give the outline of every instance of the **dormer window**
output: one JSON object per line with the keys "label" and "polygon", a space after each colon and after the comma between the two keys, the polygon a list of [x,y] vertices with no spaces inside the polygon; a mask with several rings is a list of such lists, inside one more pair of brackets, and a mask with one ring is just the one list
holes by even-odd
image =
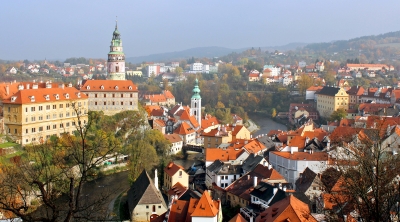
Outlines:
{"label": "dormer window", "polygon": [[56,94],[54,95],[56,100],[59,100],[59,94]]}
{"label": "dormer window", "polygon": [[50,96],[49,95],[45,95],[45,100],[50,100]]}
{"label": "dormer window", "polygon": [[17,98],[18,97],[15,96],[11,97],[11,102],[15,102]]}
{"label": "dormer window", "polygon": [[81,94],[80,93],[76,93],[77,97],[80,98],[81,98]]}
{"label": "dormer window", "polygon": [[132,86],[129,86],[128,89],[131,90],[132,90]]}
{"label": "dormer window", "polygon": [[104,86],[102,84],[100,88],[103,90],[104,90]]}
{"label": "dormer window", "polygon": [[66,100],[67,99],[69,99],[69,94],[67,92],[65,95]]}
{"label": "dormer window", "polygon": [[30,98],[31,102],[35,102],[35,97],[34,96],[30,96]]}
{"label": "dormer window", "polygon": [[118,90],[119,89],[118,86],[115,86],[115,90]]}
{"label": "dormer window", "polygon": [[85,88],[88,90],[90,90],[90,86],[89,85]]}

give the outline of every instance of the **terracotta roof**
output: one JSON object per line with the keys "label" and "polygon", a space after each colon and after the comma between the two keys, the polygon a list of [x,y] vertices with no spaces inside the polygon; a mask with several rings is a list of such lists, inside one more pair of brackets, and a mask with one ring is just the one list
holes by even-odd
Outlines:
{"label": "terracotta roof", "polygon": [[154,121],[153,119],[153,124],[157,124],[158,126],[162,127],[166,126],[164,121],[160,119],[155,119]]}
{"label": "terracotta roof", "polygon": [[219,160],[223,162],[232,161],[230,160],[235,160],[245,151],[241,149],[236,150],[234,149],[227,149],[225,150],[217,148],[206,148],[206,155],[205,160],[214,162],[215,160]]}
{"label": "terracotta roof", "polygon": [[171,189],[169,189],[167,193],[168,193],[168,196],[176,195],[178,198],[179,199],[188,189],[188,188],[184,186],[179,182],[176,183],[176,184],[171,187]]}
{"label": "terracotta roof", "polygon": [[350,95],[355,95],[359,96],[363,94],[364,92],[364,88],[361,86],[352,86],[348,91],[347,89],[347,93]]}
{"label": "terracotta roof", "polygon": [[166,99],[165,95],[161,94],[153,94],[151,95],[143,95],[143,98],[151,101],[152,102],[157,103],[161,102],[165,102],[167,101],[167,97]]}
{"label": "terracotta roof", "polygon": [[324,87],[322,86],[313,86],[309,87],[306,91],[317,91],[322,89]]}
{"label": "terracotta roof", "polygon": [[239,213],[237,214],[230,220],[228,221],[231,222],[247,222],[247,220]]}
{"label": "terracotta roof", "polygon": [[[389,67],[388,65],[384,64],[349,64],[351,63],[347,64],[348,69],[349,68],[355,67],[359,68],[357,67],[366,68],[380,68],[384,67],[387,68]],[[392,66],[390,66],[390,67],[394,67]]]}
{"label": "terracotta roof", "polygon": [[312,222],[317,221],[311,214],[309,207],[307,204],[301,201],[292,195],[290,195],[283,199],[284,200],[279,201],[272,205],[264,211],[256,218],[255,222],[270,222],[277,221],[275,222],[288,221],[294,221],[307,222],[305,221]]}
{"label": "terracotta roof", "polygon": [[347,126],[337,126],[330,135],[329,137],[333,143],[338,143],[343,141],[345,142],[349,142],[353,139],[353,135],[357,134],[360,130],[360,129]]}
{"label": "terracotta roof", "polygon": [[92,91],[97,92],[95,91],[120,92],[127,92],[125,91],[137,92],[138,90],[137,86],[130,80],[85,80],[80,90],[83,92],[87,92]]}
{"label": "terracotta roof", "polygon": [[189,111],[190,110],[184,109],[186,110],[182,110],[182,112],[178,112],[178,116],[180,116],[180,120],[186,120],[190,122],[194,128],[196,128],[200,125],[199,124],[194,116],[190,116]]}
{"label": "terracotta roof", "polygon": [[164,172],[167,174],[172,177],[174,175],[180,170],[184,171],[184,168],[182,166],[178,165],[171,161],[164,169]]}
{"label": "terracotta roof", "polygon": [[171,99],[175,98],[173,94],[171,94],[173,93],[168,90],[164,90],[163,92],[166,98]]}
{"label": "terracotta roof", "polygon": [[169,221],[173,222],[178,221],[185,221],[186,218],[189,205],[189,201],[179,200],[173,200],[169,213],[168,220]]}
{"label": "terracotta roof", "polygon": [[215,201],[212,200],[207,190],[203,192],[203,194],[197,204],[195,209],[191,215],[193,217],[213,217],[217,215],[219,211],[219,202]]}
{"label": "terracotta roof", "polygon": [[172,143],[181,142],[182,140],[182,139],[179,135],[174,133],[175,134],[164,134],[164,137],[169,141]]}
{"label": "terracotta roof", "polygon": [[207,128],[215,125],[219,125],[220,123],[218,119],[217,118],[210,115],[208,115],[207,118],[203,118],[201,121],[201,127],[202,129],[206,129]]}
{"label": "terracotta roof", "polygon": [[173,132],[180,135],[187,135],[195,132],[195,131],[188,123],[184,122],[182,122],[178,128]]}
{"label": "terracotta roof", "polygon": [[327,161],[328,159],[328,154],[324,152],[314,152],[310,154],[309,152],[294,152],[292,155],[291,152],[286,152],[272,151],[272,153],[278,156],[282,157],[286,159],[294,160],[298,160],[317,161]]}
{"label": "terracotta roof", "polygon": [[259,74],[257,73],[251,73],[250,72],[249,77],[254,77],[258,78],[259,76]]}
{"label": "terracotta roof", "polygon": [[80,99],[87,99],[87,96],[76,89],[72,87],[66,87],[64,88],[51,88],[31,89],[27,89],[21,90],[17,92],[9,98],[3,100],[3,103],[28,104],[31,103],[41,103],[57,101],[68,101]]}

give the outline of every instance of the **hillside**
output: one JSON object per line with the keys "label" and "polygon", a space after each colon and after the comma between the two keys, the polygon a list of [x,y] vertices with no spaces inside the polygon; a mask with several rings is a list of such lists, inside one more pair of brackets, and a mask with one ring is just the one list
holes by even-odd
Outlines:
{"label": "hillside", "polygon": [[[193,57],[197,58],[208,57],[206,58],[220,57],[232,53],[240,53],[252,47],[236,49],[231,49],[223,47],[212,46],[210,47],[201,47],[193,48],[181,51],[171,52],[165,53],[153,54],[146,56],[130,57],[125,59],[127,62],[136,63],[140,63],[146,61],[152,61],[156,62],[177,60],[190,58]],[[306,43],[291,43],[286,45],[278,46],[271,46],[259,47],[264,51],[270,51],[279,50],[281,51],[292,50],[306,45]],[[253,48],[258,48],[257,46]]]}

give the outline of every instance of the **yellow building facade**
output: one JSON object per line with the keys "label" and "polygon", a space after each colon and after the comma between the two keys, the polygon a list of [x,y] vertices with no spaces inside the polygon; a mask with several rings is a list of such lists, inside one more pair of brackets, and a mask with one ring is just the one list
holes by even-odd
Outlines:
{"label": "yellow building facade", "polygon": [[340,108],[344,109],[346,112],[349,108],[349,96],[347,92],[342,88],[330,87],[324,86],[320,91],[316,93],[317,97],[317,109],[320,115],[321,116],[327,118],[325,117],[330,117],[331,114],[335,111]]}
{"label": "yellow building facade", "polygon": [[6,133],[18,143],[24,145],[44,142],[52,136],[59,136],[63,133],[73,133],[77,128],[79,115],[81,125],[87,123],[88,117],[88,105],[87,96],[76,89],[72,87],[66,87],[62,86],[58,88],[46,88],[26,89],[20,90],[9,98],[3,100],[3,114]]}

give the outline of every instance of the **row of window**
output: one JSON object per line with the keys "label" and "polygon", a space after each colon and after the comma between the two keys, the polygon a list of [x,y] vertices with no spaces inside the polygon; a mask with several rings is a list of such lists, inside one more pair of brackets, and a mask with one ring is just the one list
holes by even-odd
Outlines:
{"label": "row of window", "polygon": [[[107,105],[107,102],[94,102],[94,105]],[[108,105],[119,105],[119,102],[114,102],[114,101],[112,102],[108,101]],[[124,102],[120,102],[120,105],[124,105]],[[133,102],[130,102],[129,105],[133,105]],[[127,105],[126,103],[125,105]]]}
{"label": "row of window", "polygon": [[[123,94],[121,93],[119,97],[121,98],[128,97],[123,95],[127,95],[129,94]],[[94,93],[94,97],[96,98],[99,98],[101,95],[96,93],[95,95]],[[113,99],[114,97],[115,99],[116,95],[118,96],[118,94],[116,94],[113,93],[113,94],[111,95]],[[132,99],[133,98],[133,94],[131,92],[129,95]],[[103,97],[106,98],[107,96],[107,94],[103,94]]]}

